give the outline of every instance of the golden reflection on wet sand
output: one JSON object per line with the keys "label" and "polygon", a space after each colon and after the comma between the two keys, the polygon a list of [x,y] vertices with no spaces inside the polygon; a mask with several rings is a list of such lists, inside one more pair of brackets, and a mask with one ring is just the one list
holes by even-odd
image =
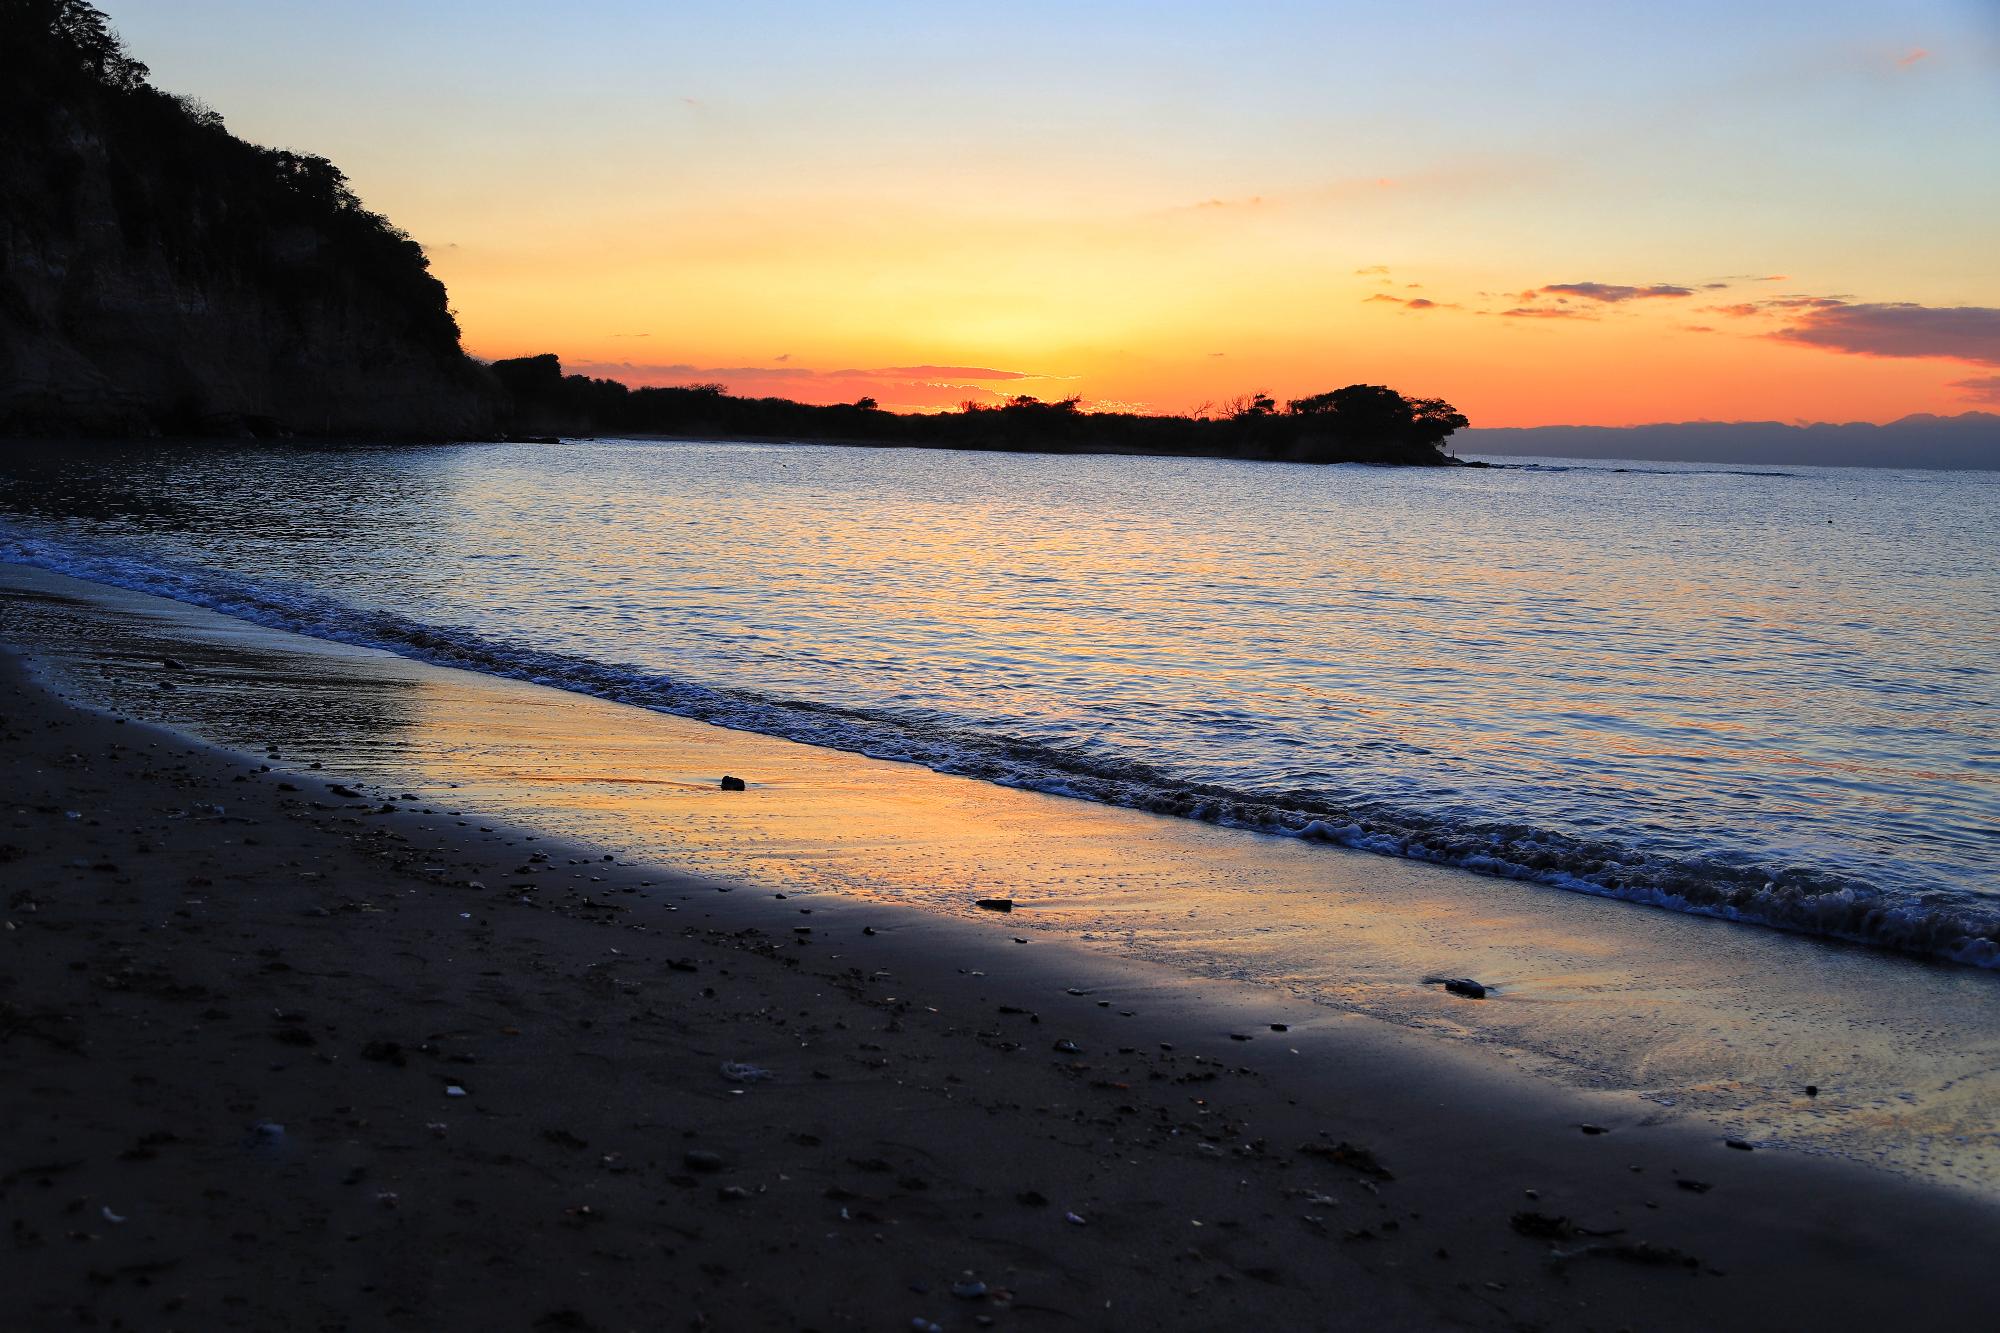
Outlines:
{"label": "golden reflection on wet sand", "polygon": [[[1425,865],[1005,788],[270,631],[183,606],[10,567],[6,581],[40,595],[8,600],[8,637],[28,642],[62,676],[125,714],[167,721],[239,750],[277,745],[289,761],[320,760],[330,775],[377,777],[469,813],[510,818],[704,876],[785,894],[845,893],[959,915],[1036,942],[1059,938],[1205,975],[1275,986],[1317,1003],[1484,1045],[1560,1081],[1645,1096],[1665,1115],[1698,1114],[1756,1140],[1880,1160],[1932,1177],[2000,1189],[2000,976]],[[152,669],[165,645],[195,668],[182,690],[160,692]],[[1496,989],[1484,1002],[1448,996],[1426,977],[1473,976]],[[1014,898],[1014,913],[996,917],[972,905],[987,895]],[[747,779],[744,792],[719,791],[723,773]]]}

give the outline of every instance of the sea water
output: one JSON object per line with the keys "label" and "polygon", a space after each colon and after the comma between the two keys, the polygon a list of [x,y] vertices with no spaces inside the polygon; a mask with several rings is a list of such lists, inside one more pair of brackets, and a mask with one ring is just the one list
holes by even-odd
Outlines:
{"label": "sea water", "polygon": [[0,464],[0,558],[200,604],[259,623],[1000,783],[1538,881],[1558,888],[1820,934],[1985,966],[2000,965],[2000,474],[1513,460],[1505,468],[1425,470],[766,444],[606,441],[413,447],[15,445]]}

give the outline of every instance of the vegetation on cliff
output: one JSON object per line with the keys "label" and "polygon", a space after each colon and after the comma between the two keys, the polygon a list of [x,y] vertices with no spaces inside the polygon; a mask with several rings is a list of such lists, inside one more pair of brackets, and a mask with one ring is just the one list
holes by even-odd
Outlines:
{"label": "vegetation on cliff", "polygon": [[0,428],[9,431],[177,431],[450,434],[485,425],[498,403],[488,380],[460,349],[458,326],[420,245],[359,201],[340,170],[322,157],[242,142],[205,104],[152,87],[146,67],[127,54],[101,12],[80,0],[0,0],[0,213]]}

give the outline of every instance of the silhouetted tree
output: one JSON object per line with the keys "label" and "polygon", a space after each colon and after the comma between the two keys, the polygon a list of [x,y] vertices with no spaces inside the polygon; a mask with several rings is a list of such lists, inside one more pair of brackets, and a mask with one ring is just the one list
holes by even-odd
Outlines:
{"label": "silhouetted tree", "polygon": [[103,86],[128,93],[145,86],[149,68],[128,55],[104,12],[80,0],[0,0],[0,51],[8,62],[42,60],[84,75]]}
{"label": "silhouetted tree", "polygon": [[1345,453],[1384,448],[1436,448],[1454,431],[1469,422],[1443,399],[1409,399],[1387,386],[1356,384],[1328,392],[1287,402],[1287,413],[1305,426],[1303,441],[1307,458],[1330,449]]}
{"label": "silhouetted tree", "polygon": [[1276,411],[1276,401],[1268,394],[1260,389],[1253,394],[1239,395],[1227,401],[1224,406],[1229,418],[1237,420],[1249,420],[1272,416]]}

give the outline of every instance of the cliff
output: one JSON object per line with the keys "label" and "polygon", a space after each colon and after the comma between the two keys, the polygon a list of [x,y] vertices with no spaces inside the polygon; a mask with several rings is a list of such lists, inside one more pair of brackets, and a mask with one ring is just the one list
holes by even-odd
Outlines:
{"label": "cliff", "polygon": [[212,110],[152,88],[93,8],[71,0],[0,1],[0,293],[0,434],[283,434],[452,438],[491,428],[503,397],[483,369],[464,355],[443,286],[430,274],[421,246],[361,205],[338,170],[323,159],[251,145],[232,136]]}

